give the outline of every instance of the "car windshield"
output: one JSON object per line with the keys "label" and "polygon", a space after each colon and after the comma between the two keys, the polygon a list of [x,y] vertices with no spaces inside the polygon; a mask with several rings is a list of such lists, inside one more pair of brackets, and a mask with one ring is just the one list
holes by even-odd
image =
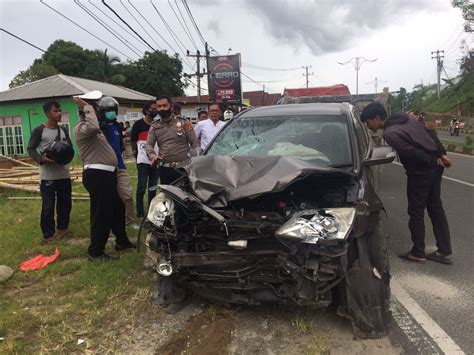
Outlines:
{"label": "car windshield", "polygon": [[226,126],[219,134],[206,154],[210,155],[257,156],[269,156],[273,155],[286,156],[317,163],[318,165],[335,167],[352,166],[352,156],[347,121],[345,115],[318,115],[310,116],[303,116],[245,117],[236,119],[230,122]]}

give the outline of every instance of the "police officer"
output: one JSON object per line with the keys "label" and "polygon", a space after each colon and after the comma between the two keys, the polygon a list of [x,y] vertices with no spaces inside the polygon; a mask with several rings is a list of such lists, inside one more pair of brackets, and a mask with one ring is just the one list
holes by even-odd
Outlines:
{"label": "police officer", "polygon": [[[159,171],[160,181],[161,184],[169,184],[181,176],[176,170],[179,164],[185,162],[191,157],[190,148],[194,148],[198,147],[198,141],[194,132],[193,125],[189,120],[182,118],[177,118],[172,111],[172,103],[170,98],[166,96],[159,96],[156,100],[156,105],[160,120],[153,124],[150,130],[145,148],[153,167],[160,163]],[[154,147],[156,142],[159,149],[159,154],[156,154]]]}

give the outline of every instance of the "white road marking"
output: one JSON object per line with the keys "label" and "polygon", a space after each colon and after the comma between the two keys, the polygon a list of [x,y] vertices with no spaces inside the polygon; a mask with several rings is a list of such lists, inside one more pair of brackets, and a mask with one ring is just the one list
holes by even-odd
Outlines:
{"label": "white road marking", "polygon": [[[450,177],[443,175],[443,178],[448,180],[462,184],[470,187],[474,187],[474,184],[465,181]],[[393,164],[395,164],[399,166],[403,166],[402,164],[397,162],[393,162]]]}
{"label": "white road marking", "polygon": [[474,158],[474,156],[473,155],[469,155],[460,153],[451,152],[447,152],[448,155],[454,154],[452,155],[457,155],[465,157]]}
{"label": "white road marking", "polygon": [[437,345],[445,354],[465,354],[460,348],[449,336],[419,305],[408,293],[396,279],[392,277],[391,284],[391,290],[393,295],[406,309],[416,321],[421,326]]}

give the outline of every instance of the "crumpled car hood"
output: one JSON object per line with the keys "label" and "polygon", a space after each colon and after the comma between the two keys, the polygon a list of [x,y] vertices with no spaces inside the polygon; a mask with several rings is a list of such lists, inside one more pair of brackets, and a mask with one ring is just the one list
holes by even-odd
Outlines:
{"label": "crumpled car hood", "polygon": [[310,175],[334,174],[353,175],[353,173],[338,169],[326,167],[320,167],[315,164],[289,157],[279,156],[200,156],[192,158],[190,163],[183,167],[189,179],[192,192],[204,203],[215,208],[226,207],[229,202],[245,198],[255,197],[265,193],[282,191],[289,185],[296,180],[304,178]]}

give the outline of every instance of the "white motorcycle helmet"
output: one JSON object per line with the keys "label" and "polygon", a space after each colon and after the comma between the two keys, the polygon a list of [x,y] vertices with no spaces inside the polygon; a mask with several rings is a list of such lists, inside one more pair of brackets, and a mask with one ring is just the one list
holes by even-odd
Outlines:
{"label": "white motorcycle helmet", "polygon": [[227,121],[233,118],[233,112],[230,110],[226,110],[223,115],[224,119],[224,121]]}

